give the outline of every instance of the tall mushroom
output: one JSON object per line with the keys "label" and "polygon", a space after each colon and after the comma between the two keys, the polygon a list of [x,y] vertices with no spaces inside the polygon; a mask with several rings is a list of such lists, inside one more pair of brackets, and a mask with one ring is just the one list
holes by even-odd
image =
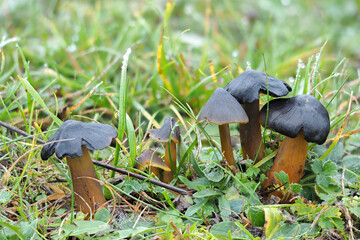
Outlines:
{"label": "tall mushroom", "polygon": [[[260,93],[267,94],[267,88],[270,96],[276,97],[285,96],[292,90],[290,86],[282,80],[274,78],[274,77],[255,70],[246,70],[239,76],[228,83],[224,88],[226,90],[241,103],[249,119],[248,124],[240,124],[240,135],[243,157],[252,159],[257,162],[264,157],[264,147],[261,141],[261,128],[259,122],[259,97]],[[257,158],[255,158],[257,154]]]}
{"label": "tall mushroom", "polygon": [[75,199],[78,210],[86,214],[93,214],[97,208],[103,206],[106,201],[92,162],[88,150],[99,150],[108,146],[113,138],[117,137],[117,131],[112,126],[93,122],[88,123],[72,120],[67,120],[61,125],[57,131],[47,142],[43,147],[41,151],[41,159],[46,160],[55,153],[58,158],[66,158],[71,174]]}
{"label": "tall mushroom", "polygon": [[203,108],[200,113],[198,119],[199,122],[207,120],[210,123],[215,124],[219,126],[219,131],[222,151],[226,160],[231,166],[235,166],[235,162],[232,149],[230,134],[229,123],[247,123],[249,119],[241,105],[237,102],[235,98],[231,96],[228,92],[221,88],[219,88],[214,91],[212,95],[208,100]]}
{"label": "tall mushroom", "polygon": [[266,188],[275,183],[280,184],[273,173],[283,171],[288,174],[290,183],[298,183],[302,179],[307,154],[308,142],[314,142],[318,144],[323,144],[328,136],[330,125],[328,113],[326,109],[315,97],[308,95],[300,95],[292,98],[276,99],[269,102],[260,110],[260,120],[262,125],[265,126],[266,118],[268,114],[266,127],[287,136],[284,140],[274,161],[273,165],[270,170],[266,173],[267,177],[262,186]]}
{"label": "tall mushroom", "polygon": [[160,157],[156,155],[154,151],[147,149],[140,154],[137,159],[137,162],[134,167],[142,172],[145,168],[149,168],[150,173],[154,173],[160,180],[160,176],[159,169],[163,169],[165,173],[166,172],[171,172],[171,170],[168,165],[166,165]]}
{"label": "tall mushroom", "polygon": [[[168,184],[173,178],[173,176],[176,171],[177,167],[177,163],[176,159],[177,157],[176,148],[176,144],[180,144],[180,130],[179,126],[176,126],[176,120],[172,117],[167,117],[164,122],[161,128],[157,129],[149,129],[149,135],[152,140],[162,143],[165,143],[165,164],[171,168],[172,172],[164,172],[163,177],[163,181]],[[170,142],[170,150],[169,147],[169,140]]]}

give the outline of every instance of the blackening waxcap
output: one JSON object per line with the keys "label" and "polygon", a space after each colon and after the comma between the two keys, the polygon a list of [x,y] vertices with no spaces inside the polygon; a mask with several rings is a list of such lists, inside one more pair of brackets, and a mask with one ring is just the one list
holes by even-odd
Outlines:
{"label": "blackening waxcap", "polygon": [[145,168],[150,166],[163,169],[165,171],[166,171],[170,172],[171,170],[164,162],[160,157],[155,154],[155,152],[149,149],[147,149],[140,154],[137,159],[137,162],[134,167],[140,170],[142,170]]}
{"label": "blackening waxcap", "polygon": [[177,143],[178,144],[180,144],[180,130],[179,126],[176,125],[176,120],[172,117],[167,117],[164,122],[160,129],[151,129],[149,130],[149,134],[150,138],[158,142],[168,142],[171,135],[171,140]]}
{"label": "blackening waxcap", "polygon": [[265,73],[254,70],[246,70],[240,75],[228,83],[224,88],[227,91],[233,96],[242,104],[250,103],[254,101],[259,99],[260,93],[267,94],[267,86],[269,86],[269,95],[275,97],[279,97],[287,95],[292,89],[287,83],[270,75],[266,75]]}
{"label": "blackening waxcap", "polygon": [[217,88],[213,93],[204,106],[199,115],[198,120],[200,122],[206,120],[210,123],[220,125],[232,123],[247,123],[249,120],[247,115],[239,102],[230,94],[222,88]]}
{"label": "blackening waxcap", "polygon": [[263,126],[265,125],[267,109],[269,105],[267,127],[275,131],[292,138],[296,137],[302,129],[306,141],[310,142],[314,142],[318,144],[322,144],[325,142],[329,132],[330,126],[329,116],[325,107],[314,97],[310,95],[301,95],[291,98],[275,99],[264,105],[260,112],[260,121]]}
{"label": "blackening waxcap", "polygon": [[[82,145],[86,146],[90,150],[99,150],[104,148],[110,145],[112,139],[117,137],[117,132],[115,128],[110,125],[92,122],[88,123],[72,120],[67,120],[61,125],[57,131],[47,142],[52,142],[43,146],[41,153],[41,158],[46,161],[49,157],[55,153],[58,158],[68,157],[71,158],[78,157],[82,156]],[[70,139],[72,140],[60,141],[66,139]]]}

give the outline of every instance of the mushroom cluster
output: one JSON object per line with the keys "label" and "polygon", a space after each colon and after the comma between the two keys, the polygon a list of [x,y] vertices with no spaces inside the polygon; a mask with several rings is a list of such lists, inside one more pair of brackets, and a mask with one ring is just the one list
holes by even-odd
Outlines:
{"label": "mushroom cluster", "polygon": [[[257,162],[264,158],[264,145],[262,142],[261,125],[265,128],[269,128],[286,136],[275,159],[272,167],[266,174],[267,178],[263,183],[262,187],[266,190],[269,186],[280,184],[273,173],[283,171],[288,174],[290,183],[298,183],[302,178],[307,154],[308,142],[314,142],[318,144],[323,144],[327,137],[330,127],[329,117],[326,109],[315,97],[308,95],[302,95],[291,98],[280,98],[272,100],[266,104],[259,111],[259,98],[260,94],[267,94],[273,97],[282,97],[287,95],[292,89],[286,82],[264,73],[253,70],[247,70],[231,81],[223,88],[216,89],[201,111],[198,117],[199,122],[206,120],[210,123],[219,125],[219,130],[222,150],[224,157],[230,165],[235,166],[235,162],[232,147],[230,141],[230,136],[229,123],[240,123],[240,132],[241,148],[244,160],[248,158]],[[282,196],[282,193],[274,193],[278,196]]]}
{"label": "mushroom cluster", "polygon": [[[166,183],[171,182],[175,173],[177,169],[177,154],[176,145],[179,145],[181,140],[180,133],[180,129],[173,117],[167,117],[164,122],[160,129],[149,129],[149,136],[151,140],[161,143],[164,143],[165,147],[165,162],[159,157],[151,150],[146,150],[138,157],[136,166],[134,167],[142,171],[144,166],[152,167],[152,171],[150,168],[150,172],[153,172],[157,177],[161,179]],[[160,177],[159,168],[163,170],[162,178]]]}

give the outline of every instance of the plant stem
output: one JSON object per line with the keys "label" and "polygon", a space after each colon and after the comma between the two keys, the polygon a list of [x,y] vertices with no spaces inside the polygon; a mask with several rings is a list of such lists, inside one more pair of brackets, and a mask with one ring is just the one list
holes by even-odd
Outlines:
{"label": "plant stem", "polygon": [[87,148],[84,146],[82,146],[83,155],[80,157],[71,158],[67,158],[67,163],[70,169],[72,180],[75,200],[78,210],[92,217],[98,208],[103,206],[106,201],[100,184]]}
{"label": "plant stem", "polygon": [[221,144],[222,151],[226,160],[230,166],[235,166],[235,162],[232,149],[230,133],[229,124],[225,124],[223,125],[219,125],[219,129]]}
{"label": "plant stem", "polygon": [[[172,181],[174,174],[176,171],[176,148],[176,144],[175,142],[171,140],[170,144],[169,143],[165,143],[166,147],[165,152],[165,164],[169,166],[171,168],[171,172],[168,172],[164,171],[163,174],[163,181],[166,183],[168,183]],[[169,150],[169,145],[170,145],[170,149]]]}
{"label": "plant stem", "polygon": [[269,186],[275,184],[281,184],[279,180],[275,177],[274,172],[278,172],[283,171],[288,174],[289,178],[289,183],[299,183],[303,175],[304,168],[306,160],[308,143],[304,138],[303,132],[301,132],[294,138],[286,137],[283,142],[275,159],[273,165],[270,170],[266,174],[267,178],[263,183],[262,187],[264,189]]}
{"label": "plant stem", "polygon": [[255,161],[255,164],[265,157],[264,150],[264,146],[262,143],[261,133],[261,129],[259,117],[259,100],[257,100],[247,104],[242,104],[242,108],[243,107],[249,119],[249,122],[245,124],[240,124],[240,137],[242,149],[243,157],[245,159],[249,158]]}

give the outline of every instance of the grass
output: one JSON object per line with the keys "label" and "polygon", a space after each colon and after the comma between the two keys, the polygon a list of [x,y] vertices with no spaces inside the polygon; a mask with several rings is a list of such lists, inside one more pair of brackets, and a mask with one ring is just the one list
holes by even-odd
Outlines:
{"label": "grass", "polygon": [[[104,239],[128,237],[132,234],[147,239],[151,237],[190,239],[256,239],[263,236],[274,239],[284,238],[355,239],[359,237],[359,191],[360,186],[359,153],[359,60],[358,1],[270,1],[260,0],[255,3],[243,1],[132,1],[28,1],[19,0],[0,2],[0,120],[25,131],[34,137],[26,138],[2,127],[0,147],[0,207],[0,239],[64,239],[68,236],[75,236],[81,239]],[[277,148],[278,142],[277,134],[266,130],[264,136],[268,158],[254,166],[248,161],[240,165],[243,171],[233,173],[220,163],[219,142],[215,126],[197,124],[196,117],[216,87],[222,87],[248,67],[268,73],[288,82],[294,89],[289,96],[307,93],[316,96],[330,112],[331,128],[327,143],[321,146],[310,145],[305,174],[300,186],[290,186],[292,190],[298,190],[301,197],[293,204],[282,205],[275,201],[266,203],[259,192],[260,184]],[[136,157],[147,148],[156,148],[159,155],[164,154],[164,148],[147,139],[148,128],[157,127],[169,116],[175,117],[180,127],[182,139],[177,177],[172,183],[191,191],[192,195],[180,197],[165,189],[117,174],[100,167],[96,168],[107,198],[113,200],[111,208],[97,213],[93,221],[85,221],[80,213],[73,213],[67,166],[61,160],[41,161],[40,156],[41,145],[36,143],[36,139],[48,139],[65,119],[86,121],[93,120],[117,126],[120,136],[116,147],[92,153],[93,159],[119,165],[131,171]],[[237,146],[235,153],[238,163],[242,160]],[[236,126],[231,126],[233,136],[239,135]],[[127,61],[122,61],[129,48],[131,52]],[[261,105],[267,102],[268,96],[260,98]]]}

